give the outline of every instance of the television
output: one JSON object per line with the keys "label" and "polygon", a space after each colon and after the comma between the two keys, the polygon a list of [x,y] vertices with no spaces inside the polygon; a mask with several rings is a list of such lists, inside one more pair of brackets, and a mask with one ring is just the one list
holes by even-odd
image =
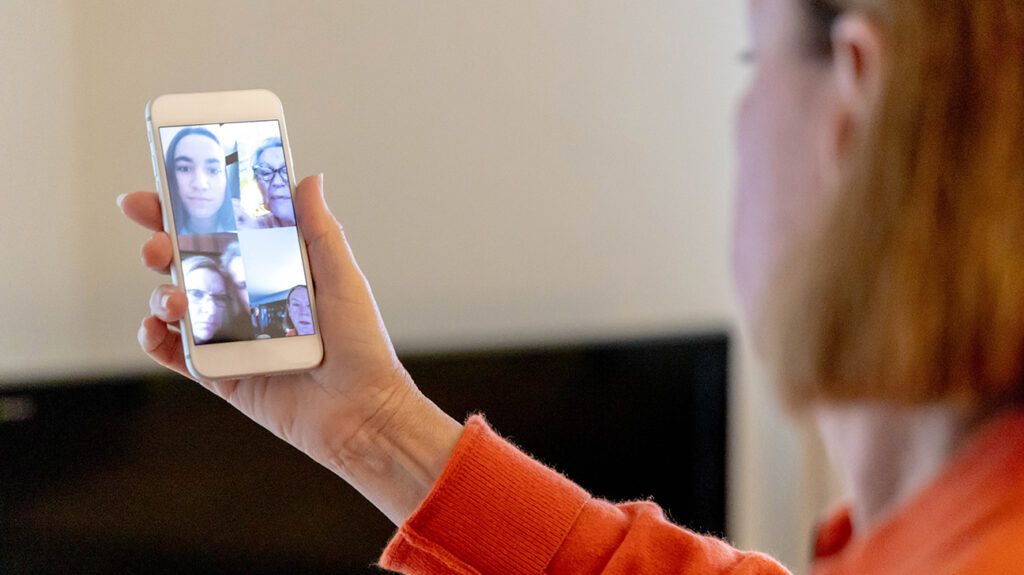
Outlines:
{"label": "television", "polygon": [[[346,483],[279,440],[194,383],[165,372],[76,380],[8,382],[0,389],[0,573],[241,573],[256,574],[381,573],[373,564],[396,528]],[[609,341],[404,354],[402,360],[425,394],[458,419],[481,412],[500,434],[600,497],[616,501],[653,498],[675,522],[704,533],[726,533],[726,444],[729,346],[726,334],[708,333]]]}

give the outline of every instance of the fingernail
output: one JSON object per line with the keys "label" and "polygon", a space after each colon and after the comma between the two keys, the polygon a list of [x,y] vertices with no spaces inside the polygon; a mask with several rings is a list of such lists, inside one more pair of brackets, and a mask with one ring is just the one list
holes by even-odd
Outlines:
{"label": "fingernail", "polygon": [[165,294],[161,296],[160,303],[161,308],[165,309],[166,310],[170,298],[170,294]]}
{"label": "fingernail", "polygon": [[137,331],[137,339],[140,345],[144,345],[147,333],[146,327],[145,323],[149,316],[148,316],[142,320]]}
{"label": "fingernail", "polygon": [[324,179],[324,174],[321,172],[318,177],[319,177],[319,186],[321,195],[323,196],[324,188],[323,189]]}
{"label": "fingernail", "polygon": [[116,199],[116,204],[120,209],[124,200],[127,195],[127,193],[123,193],[119,195],[118,195]]}

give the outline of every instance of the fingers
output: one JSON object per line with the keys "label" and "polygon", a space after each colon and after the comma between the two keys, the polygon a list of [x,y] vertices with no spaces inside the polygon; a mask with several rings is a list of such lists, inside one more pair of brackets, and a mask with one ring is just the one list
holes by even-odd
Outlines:
{"label": "fingers", "polygon": [[191,380],[199,383],[206,388],[226,399],[230,398],[239,382],[238,380],[228,380],[212,382],[198,379],[189,372],[184,356],[183,341],[180,333],[169,328],[167,323],[154,315],[150,315],[143,320],[138,331],[137,336],[140,345],[150,358],[159,364],[178,373]]}
{"label": "fingers", "polygon": [[150,302],[150,310],[152,315],[165,322],[175,323],[183,319],[187,308],[187,299],[185,295],[181,290],[170,285],[163,285],[155,288],[151,295]]}
{"label": "fingers", "polygon": [[157,363],[189,378],[194,379],[188,371],[185,361],[180,334],[169,329],[166,322],[155,316],[150,315],[143,320],[137,335],[140,346]]}
{"label": "fingers", "polygon": [[159,231],[153,234],[150,239],[145,242],[141,249],[141,255],[143,263],[148,267],[153,270],[163,274],[168,274],[173,255],[173,251],[170,238],[166,233]]}
{"label": "fingers", "polygon": [[128,218],[142,226],[153,231],[161,231],[163,226],[161,206],[157,194],[152,192],[132,192],[118,197],[118,204],[122,211]]}
{"label": "fingers", "polygon": [[[217,382],[198,381],[189,371],[185,359],[181,333],[169,328],[168,324],[177,323],[183,319],[188,307],[187,298],[182,290],[170,285],[161,285],[152,292],[149,303],[151,314],[143,320],[137,333],[137,338],[142,349],[157,363],[201,384],[226,398],[238,384],[237,380]],[[170,238],[163,230],[162,212],[158,196],[151,192],[134,192],[118,196],[117,204],[129,219],[155,232],[142,246],[141,257],[146,266],[161,273],[167,274],[173,257],[173,249]]]}

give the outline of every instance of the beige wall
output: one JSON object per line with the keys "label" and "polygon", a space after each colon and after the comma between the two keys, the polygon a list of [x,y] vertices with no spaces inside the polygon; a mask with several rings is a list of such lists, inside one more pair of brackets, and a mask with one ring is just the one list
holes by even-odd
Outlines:
{"label": "beige wall", "polygon": [[[74,116],[72,37],[70,13],[65,2],[25,2],[16,3],[0,2],[0,155],[3,159],[3,190],[0,194],[0,261],[5,269],[0,285],[0,376],[26,365],[54,366],[75,361],[79,356],[73,352],[82,333],[80,303],[88,286],[71,284],[79,269],[76,249],[81,223],[76,216],[77,195],[73,189],[73,170],[76,160],[72,143]],[[69,334],[65,339],[56,334]]]}
{"label": "beige wall", "polygon": [[[735,56],[744,48],[743,2],[713,2],[576,0],[268,2],[220,1],[4,0],[0,5],[0,101],[7,188],[0,197],[0,256],[8,273],[0,286],[0,380],[22,375],[121,371],[149,367],[133,340],[156,276],[140,269],[138,247],[145,234],[120,219],[113,198],[122,191],[153,187],[142,113],[146,100],[161,93],[257,87],[272,88],[285,103],[298,173],[325,172],[329,201],[345,225],[400,349],[413,349],[587,338],[736,326],[735,307],[728,274],[728,240],[731,209],[731,114],[745,75]],[[741,545],[769,551],[798,568],[806,549],[806,482],[794,432],[780,418],[755,364],[743,348],[738,351],[732,439],[732,538]]]}

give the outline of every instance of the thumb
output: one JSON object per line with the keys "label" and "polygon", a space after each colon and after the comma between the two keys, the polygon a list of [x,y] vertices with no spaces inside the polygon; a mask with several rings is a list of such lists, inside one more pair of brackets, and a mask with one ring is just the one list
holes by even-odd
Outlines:
{"label": "thumb", "polygon": [[[398,362],[369,284],[357,265],[342,228],[327,206],[323,194],[323,175],[304,178],[296,188],[295,198],[297,219],[306,245],[317,301],[317,315],[326,349],[338,350],[339,343],[348,351],[340,356],[325,351],[324,365],[345,357],[343,370],[366,369],[366,365],[393,369]],[[366,364],[367,357],[374,359]]]}
{"label": "thumb", "polygon": [[296,216],[306,244],[309,261],[317,293],[329,296],[334,295],[353,294],[353,290],[362,291],[366,289],[366,281],[359,269],[341,226],[328,208],[323,193],[323,175],[305,177],[296,187]]}

